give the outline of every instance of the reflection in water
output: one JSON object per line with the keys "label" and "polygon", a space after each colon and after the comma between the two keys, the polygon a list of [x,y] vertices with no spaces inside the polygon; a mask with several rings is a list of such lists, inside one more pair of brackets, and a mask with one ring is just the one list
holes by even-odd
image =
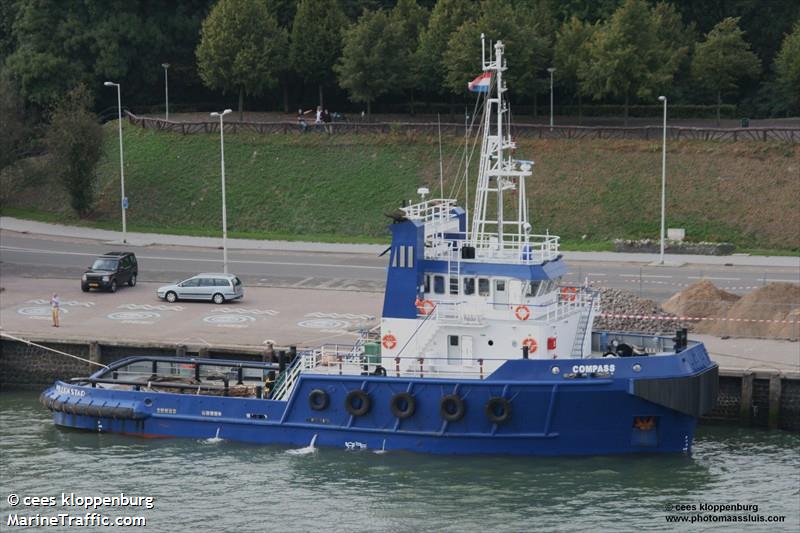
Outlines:
{"label": "reflection in water", "polygon": [[[735,503],[758,504],[762,513],[788,515],[785,525],[760,530],[795,530],[799,525],[800,436],[793,434],[708,426],[699,429],[693,455],[561,458],[453,457],[324,449],[310,455],[289,455],[285,447],[249,445],[225,441],[212,446],[190,439],[148,439],[56,429],[47,411],[38,404],[35,393],[0,393],[0,419],[2,518],[9,514],[5,494],[60,496],[61,492],[106,496],[122,493],[156,497],[155,509],[104,510],[110,515],[137,514],[148,517],[147,531],[296,530],[368,530],[372,531],[559,530],[611,528],[666,529],[664,504]],[[697,530],[718,529],[710,523]]]}

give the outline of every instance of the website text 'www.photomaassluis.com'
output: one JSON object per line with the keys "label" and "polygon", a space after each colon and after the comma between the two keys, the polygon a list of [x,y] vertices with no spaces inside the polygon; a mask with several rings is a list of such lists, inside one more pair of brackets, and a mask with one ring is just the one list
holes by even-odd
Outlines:
{"label": "website text 'www.photomaassluis.com'", "polygon": [[665,504],[664,509],[666,513],[665,518],[668,523],[699,524],[707,524],[716,523],[723,524],[728,523],[732,524],[759,523],[763,524],[772,523],[785,523],[786,517],[782,515],[771,515],[760,511],[758,504],[700,502],[696,503],[670,503]]}
{"label": "website text 'www.photomaassluis.com'", "polygon": [[145,527],[147,523],[146,511],[154,509],[156,500],[151,496],[133,495],[122,492],[109,496],[79,494],[72,492],[66,492],[56,495],[22,495],[15,493],[7,494],[6,501],[11,508],[1,522],[0,527],[81,527],[92,528],[115,527]]}

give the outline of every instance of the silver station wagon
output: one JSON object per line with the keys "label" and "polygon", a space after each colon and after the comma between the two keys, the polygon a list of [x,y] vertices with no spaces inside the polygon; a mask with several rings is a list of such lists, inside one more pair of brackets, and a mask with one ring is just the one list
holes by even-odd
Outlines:
{"label": "silver station wagon", "polygon": [[156,292],[158,297],[172,303],[178,300],[201,300],[212,301],[217,304],[222,304],[229,300],[242,299],[244,294],[243,286],[239,278],[232,274],[210,273],[202,273],[175,284],[159,287]]}

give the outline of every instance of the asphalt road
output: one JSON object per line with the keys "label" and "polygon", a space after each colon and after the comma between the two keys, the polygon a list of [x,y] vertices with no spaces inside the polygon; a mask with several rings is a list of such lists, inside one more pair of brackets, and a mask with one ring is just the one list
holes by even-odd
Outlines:
{"label": "asphalt road", "polygon": [[[93,240],[35,235],[0,230],[0,278],[18,277],[60,279],[74,279],[77,286],[80,275],[96,255],[112,250],[128,249],[136,253],[139,263],[140,281],[160,283],[174,282],[199,272],[222,271],[222,253],[220,249],[156,245],[123,247]],[[362,254],[251,250],[229,249],[229,270],[239,275],[247,286],[303,288],[383,292],[387,258]],[[569,261],[570,273],[564,280],[568,283],[583,283],[586,279],[598,286],[629,289],[644,297],[662,301],[691,283],[704,278],[710,280],[719,287],[739,295],[770,282],[787,282],[800,283],[800,271],[786,267],[769,267],[710,265],[652,266],[644,263],[596,261]]]}

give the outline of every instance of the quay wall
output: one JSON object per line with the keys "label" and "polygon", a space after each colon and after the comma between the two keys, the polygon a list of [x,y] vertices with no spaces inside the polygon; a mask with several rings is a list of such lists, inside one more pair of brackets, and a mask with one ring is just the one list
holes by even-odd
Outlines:
{"label": "quay wall", "polygon": [[[776,372],[753,372],[741,370],[721,370],[717,405],[713,411],[701,419],[701,423],[725,423],[800,432],[800,375]],[[184,357],[202,357],[224,359],[267,360],[275,354],[273,347],[260,348],[121,342],[89,342],[78,340],[27,339],[32,342],[105,365],[122,358],[134,355],[174,355]],[[10,387],[44,388],[55,381],[87,376],[97,370],[98,366],[19,341],[3,338],[0,341],[0,390]]]}

